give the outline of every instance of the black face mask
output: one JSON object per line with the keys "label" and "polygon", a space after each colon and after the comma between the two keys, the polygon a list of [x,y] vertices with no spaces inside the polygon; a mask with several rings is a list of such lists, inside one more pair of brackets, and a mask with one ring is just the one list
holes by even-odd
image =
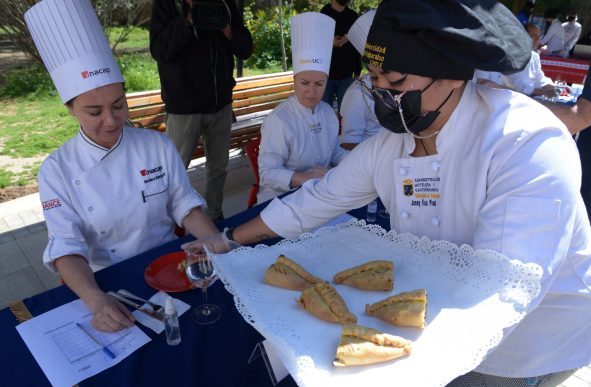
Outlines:
{"label": "black face mask", "polygon": [[436,110],[421,114],[421,99],[422,93],[432,85],[435,80],[423,90],[409,90],[405,92],[394,90],[384,90],[387,95],[382,95],[383,93],[376,95],[374,91],[375,106],[374,110],[377,118],[380,125],[393,132],[401,134],[406,133],[417,134],[426,129],[431,125],[440,114],[439,109],[450,99],[453,90]]}

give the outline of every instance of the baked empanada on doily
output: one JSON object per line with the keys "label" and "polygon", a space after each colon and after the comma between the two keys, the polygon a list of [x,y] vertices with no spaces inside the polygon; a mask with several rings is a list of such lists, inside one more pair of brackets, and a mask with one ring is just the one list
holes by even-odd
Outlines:
{"label": "baked empanada on doily", "polygon": [[309,273],[300,265],[281,254],[277,259],[266,271],[264,277],[264,282],[271,285],[292,290],[301,291],[317,283],[323,282],[323,280]]}
{"label": "baked empanada on doily", "polygon": [[373,364],[391,360],[411,354],[411,341],[373,329],[353,324],[344,324],[334,360],[333,365],[338,367]]}
{"label": "baked empanada on doily", "polygon": [[426,326],[425,319],[427,299],[427,293],[425,289],[422,289],[413,291],[400,293],[379,302],[366,306],[365,310],[368,315],[377,317],[394,325],[424,328]]}
{"label": "baked empanada on doily", "polygon": [[357,321],[356,316],[350,313],[344,301],[335,288],[331,286],[328,282],[322,282],[304,290],[297,301],[300,306],[314,315],[326,321],[337,323],[345,323],[350,322],[354,323]]}
{"label": "baked empanada on doily", "polygon": [[340,272],[334,275],[333,279],[335,283],[348,285],[359,289],[368,290],[374,290],[389,291],[393,289],[393,272],[394,266],[392,261],[380,260],[375,260]]}

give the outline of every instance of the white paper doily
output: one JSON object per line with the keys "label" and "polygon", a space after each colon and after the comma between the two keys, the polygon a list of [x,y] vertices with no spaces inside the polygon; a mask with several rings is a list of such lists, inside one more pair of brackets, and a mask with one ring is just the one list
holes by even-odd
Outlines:
{"label": "white paper doily", "polygon": [[[324,228],[312,234],[304,234],[296,239],[285,240],[273,246],[243,247],[213,259],[220,278],[234,298],[237,308],[244,318],[276,347],[283,362],[299,386],[443,386],[456,377],[473,369],[482,361],[488,350],[500,343],[503,329],[520,321],[528,304],[539,292],[542,269],[534,264],[523,264],[490,250],[475,250],[466,245],[459,246],[445,241],[433,241],[408,234],[387,233],[379,226],[367,224],[362,220]],[[371,366],[336,368],[332,365],[342,326],[323,321],[304,311],[295,303],[300,293],[266,285],[263,281],[264,272],[280,254],[284,254],[304,266],[309,272],[332,283],[332,276],[337,272],[371,260],[384,259],[394,260],[394,290],[390,292],[364,291],[341,285],[334,285],[360,324],[413,340],[413,352],[409,357]],[[376,302],[396,293],[421,288],[428,289],[427,325],[425,329],[396,327],[364,314],[365,304]]]}

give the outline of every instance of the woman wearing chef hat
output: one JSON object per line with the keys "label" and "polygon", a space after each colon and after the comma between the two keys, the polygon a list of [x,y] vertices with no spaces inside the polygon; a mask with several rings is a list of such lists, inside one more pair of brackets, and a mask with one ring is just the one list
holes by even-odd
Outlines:
{"label": "woman wearing chef hat", "polygon": [[292,37],[292,55],[294,71],[294,94],[270,113],[263,123],[261,130],[261,142],[258,160],[261,189],[258,196],[259,203],[298,187],[308,180],[322,177],[330,167],[339,163],[347,152],[339,147],[338,140],[339,127],[337,118],[330,106],[322,101],[330,66],[335,23],[333,19],[320,13],[310,12],[294,16],[291,21]]}
{"label": "woman wearing chef hat", "polygon": [[[382,127],[379,123],[374,112],[374,99],[369,89],[371,89],[371,79],[368,73],[351,84],[344,95],[340,110],[342,127],[342,134],[340,140],[342,147],[346,149],[353,149],[356,145],[378,133]],[[374,10],[369,10],[358,18],[348,31],[347,36],[348,40],[359,53],[363,55],[366,39],[376,11]]]}
{"label": "woman wearing chef hat", "polygon": [[[523,26],[504,5],[494,0],[383,0],[378,8],[367,38],[364,54],[372,79],[376,116],[385,130],[358,145],[341,163],[322,178],[281,199],[275,199],[252,221],[214,237],[211,241],[226,238],[244,244],[275,236],[292,237],[311,230],[348,210],[365,205],[379,196],[390,214],[390,226],[396,232],[498,251],[511,259],[539,266],[542,272],[538,296],[522,311],[526,314],[521,321],[504,330],[500,344],[487,350],[485,358],[473,371],[459,377],[448,386],[556,386],[577,369],[591,363],[591,228],[580,193],[581,173],[578,151],[565,126],[547,109],[520,93],[478,85],[471,81],[475,69],[512,73],[521,71],[530,60],[531,46]],[[479,267],[483,263],[475,256],[468,265]]]}
{"label": "woman wearing chef hat", "polygon": [[197,238],[214,234],[218,231],[202,210],[204,200],[191,186],[176,148],[165,135],[154,131],[127,127],[128,110],[122,77],[92,6],[90,0],[43,0],[25,13],[25,19],[37,48],[62,100],[80,125],[78,134],[63,145],[43,162],[38,175],[39,189],[50,240],[42,256],[47,267],[59,273],[64,281],[87,305],[93,314],[93,325],[99,330],[112,331],[133,324],[133,319],[128,310],[108,297],[95,283],[93,271],[123,260],[174,239],[174,224],[183,226]]}

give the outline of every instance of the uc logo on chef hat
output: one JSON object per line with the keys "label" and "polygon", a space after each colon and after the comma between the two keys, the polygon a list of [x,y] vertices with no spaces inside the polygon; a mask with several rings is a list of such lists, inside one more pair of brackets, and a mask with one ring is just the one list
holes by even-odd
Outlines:
{"label": "uc logo on chef hat", "polygon": [[301,64],[323,64],[324,62],[322,58],[303,58],[298,62]]}

